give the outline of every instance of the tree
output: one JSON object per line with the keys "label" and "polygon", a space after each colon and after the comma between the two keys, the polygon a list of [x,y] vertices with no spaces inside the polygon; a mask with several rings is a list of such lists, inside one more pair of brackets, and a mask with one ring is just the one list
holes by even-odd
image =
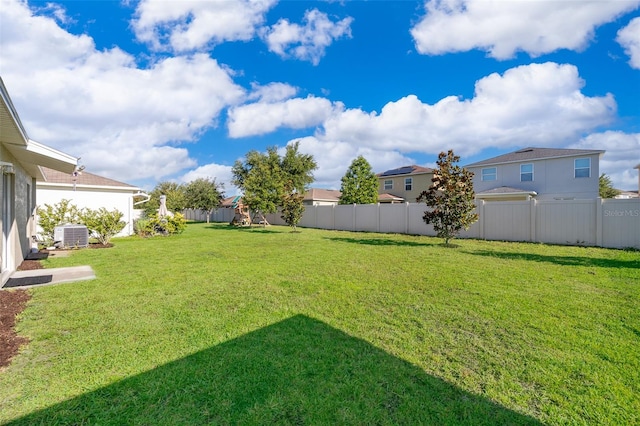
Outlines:
{"label": "tree", "polygon": [[165,181],[157,184],[155,188],[149,193],[150,199],[144,205],[145,215],[150,216],[157,213],[160,205],[160,195],[166,195],[166,206],[168,210],[174,213],[183,211],[187,206],[187,198],[184,185],[181,185],[174,182]]}
{"label": "tree", "polygon": [[247,153],[245,163],[237,160],[232,168],[233,176],[232,183],[243,191],[243,200],[250,210],[261,215],[264,224],[266,225],[266,219],[264,215],[270,213],[274,213],[279,205],[283,191],[283,183],[281,177],[280,160],[276,147],[268,147],[266,153],[261,153],[257,151],[253,150]]}
{"label": "tree", "polygon": [[358,156],[351,164],[344,175],[341,180],[341,194],[339,204],[368,204],[377,203],[378,199],[378,190],[379,182],[368,161],[362,156]]}
{"label": "tree", "polygon": [[599,178],[599,196],[602,198],[613,198],[621,193],[620,191],[614,188],[610,177],[603,173]]}
{"label": "tree", "polygon": [[424,202],[433,209],[424,213],[423,219],[427,225],[432,223],[438,237],[445,239],[445,245],[449,246],[449,241],[457,236],[462,228],[467,229],[478,220],[478,215],[473,212],[475,206],[474,202],[473,177],[471,172],[455,164],[459,161],[460,157],[454,154],[453,150],[449,150],[448,153],[441,152],[436,163],[438,167],[435,171],[429,189],[421,192],[417,198],[417,202]]}
{"label": "tree", "polygon": [[282,211],[281,217],[287,224],[293,228],[293,232],[296,232],[296,227],[303,215],[305,210],[303,202],[304,196],[296,191],[288,191],[283,195],[282,202]]}
{"label": "tree", "polygon": [[222,184],[218,184],[215,179],[199,178],[185,185],[186,204],[188,208],[199,210],[207,214],[207,223],[209,223],[209,215],[213,210],[219,206],[224,196],[223,188]]}
{"label": "tree", "polygon": [[276,212],[278,207],[282,207],[284,194],[291,194],[295,192],[302,194],[313,180],[312,172],[317,166],[311,155],[298,153],[299,141],[287,146],[284,157],[280,158],[276,147],[269,147],[265,154],[253,150],[247,153],[244,162],[237,160],[232,168],[233,176],[232,183],[243,191],[243,200],[250,210],[260,214],[264,225],[268,224],[264,214]]}

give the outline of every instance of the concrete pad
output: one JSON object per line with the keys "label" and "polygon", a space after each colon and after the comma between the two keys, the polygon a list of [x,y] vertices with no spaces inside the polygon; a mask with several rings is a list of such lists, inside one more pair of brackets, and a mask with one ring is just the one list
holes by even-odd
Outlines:
{"label": "concrete pad", "polygon": [[23,271],[15,271],[3,285],[1,289],[20,289],[31,288],[35,286],[50,285],[55,284],[88,280],[96,278],[95,273],[90,266],[84,265],[82,266],[46,269],[39,269]]}

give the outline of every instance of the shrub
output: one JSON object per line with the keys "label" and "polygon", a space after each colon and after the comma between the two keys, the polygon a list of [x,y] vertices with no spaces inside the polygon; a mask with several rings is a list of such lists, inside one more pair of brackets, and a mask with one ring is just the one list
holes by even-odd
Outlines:
{"label": "shrub", "polygon": [[179,213],[177,213],[172,216],[168,216],[160,218],[156,214],[152,214],[137,220],[134,225],[136,234],[142,237],[149,237],[159,235],[167,235],[181,233],[186,229],[187,222],[183,215]]}
{"label": "shrub", "polygon": [[52,205],[44,204],[44,207],[38,207],[36,211],[38,216],[38,223],[43,232],[41,234],[46,244],[53,244],[55,227],[60,225],[69,224],[76,224],[80,223],[79,210],[75,205],[70,204],[72,200],[62,199],[59,203]]}
{"label": "shrub", "polygon": [[103,207],[97,210],[93,210],[88,208],[82,210],[79,215],[80,222],[88,228],[90,234],[97,238],[100,243],[106,245],[110,242],[111,238],[117,234],[126,226],[126,222],[121,220],[124,214],[116,209],[109,211]]}

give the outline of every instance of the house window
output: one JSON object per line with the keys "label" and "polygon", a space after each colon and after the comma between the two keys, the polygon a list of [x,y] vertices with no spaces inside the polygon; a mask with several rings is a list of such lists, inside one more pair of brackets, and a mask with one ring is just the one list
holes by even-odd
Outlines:
{"label": "house window", "polygon": [[493,167],[489,168],[483,168],[482,171],[482,176],[481,180],[484,181],[493,181],[497,180],[497,169],[496,167]]}
{"label": "house window", "polygon": [[392,190],[393,188],[393,181],[389,179],[384,181],[384,189],[387,190]]}
{"label": "house window", "polygon": [[584,158],[580,159],[574,159],[574,178],[589,178],[591,173],[590,174],[591,168],[591,158]]}
{"label": "house window", "polygon": [[405,178],[405,191],[411,191],[412,189],[412,178]]}
{"label": "house window", "polygon": [[533,175],[534,169],[533,164],[524,164],[520,165],[520,181],[523,182],[533,181]]}

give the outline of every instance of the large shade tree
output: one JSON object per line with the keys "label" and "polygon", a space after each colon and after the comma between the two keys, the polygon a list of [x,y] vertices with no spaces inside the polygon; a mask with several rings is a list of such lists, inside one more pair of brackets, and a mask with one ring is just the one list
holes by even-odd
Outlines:
{"label": "large shade tree", "polygon": [[435,171],[429,189],[421,192],[417,198],[417,202],[424,202],[432,209],[425,212],[423,218],[426,224],[432,224],[437,236],[445,239],[445,245],[449,245],[449,241],[457,236],[462,228],[467,229],[478,220],[478,216],[474,211],[475,205],[474,201],[473,174],[469,171],[457,165],[460,157],[454,154],[453,150],[449,150],[447,153],[441,152],[436,163],[438,167]]}
{"label": "large shade tree", "polygon": [[285,195],[298,194],[304,194],[308,185],[313,181],[313,172],[317,167],[316,163],[311,155],[299,153],[299,141],[286,146],[285,155],[281,158],[278,153],[277,147],[270,147],[263,153],[253,150],[247,153],[244,161],[237,160],[232,168],[233,178],[232,183],[242,190],[244,203],[248,206],[250,210],[260,215],[263,224],[267,224],[265,214],[276,212],[278,208],[283,206]]}
{"label": "large shade tree", "polygon": [[184,187],[187,207],[195,210],[199,210],[206,214],[207,220],[208,224],[210,213],[220,205],[224,195],[223,185],[216,182],[215,178],[211,179],[207,178],[199,178],[187,183]]}
{"label": "large shade tree", "polygon": [[341,180],[341,195],[339,200],[339,204],[370,204],[378,202],[378,190],[379,182],[368,161],[363,156],[359,156],[354,159]]}

